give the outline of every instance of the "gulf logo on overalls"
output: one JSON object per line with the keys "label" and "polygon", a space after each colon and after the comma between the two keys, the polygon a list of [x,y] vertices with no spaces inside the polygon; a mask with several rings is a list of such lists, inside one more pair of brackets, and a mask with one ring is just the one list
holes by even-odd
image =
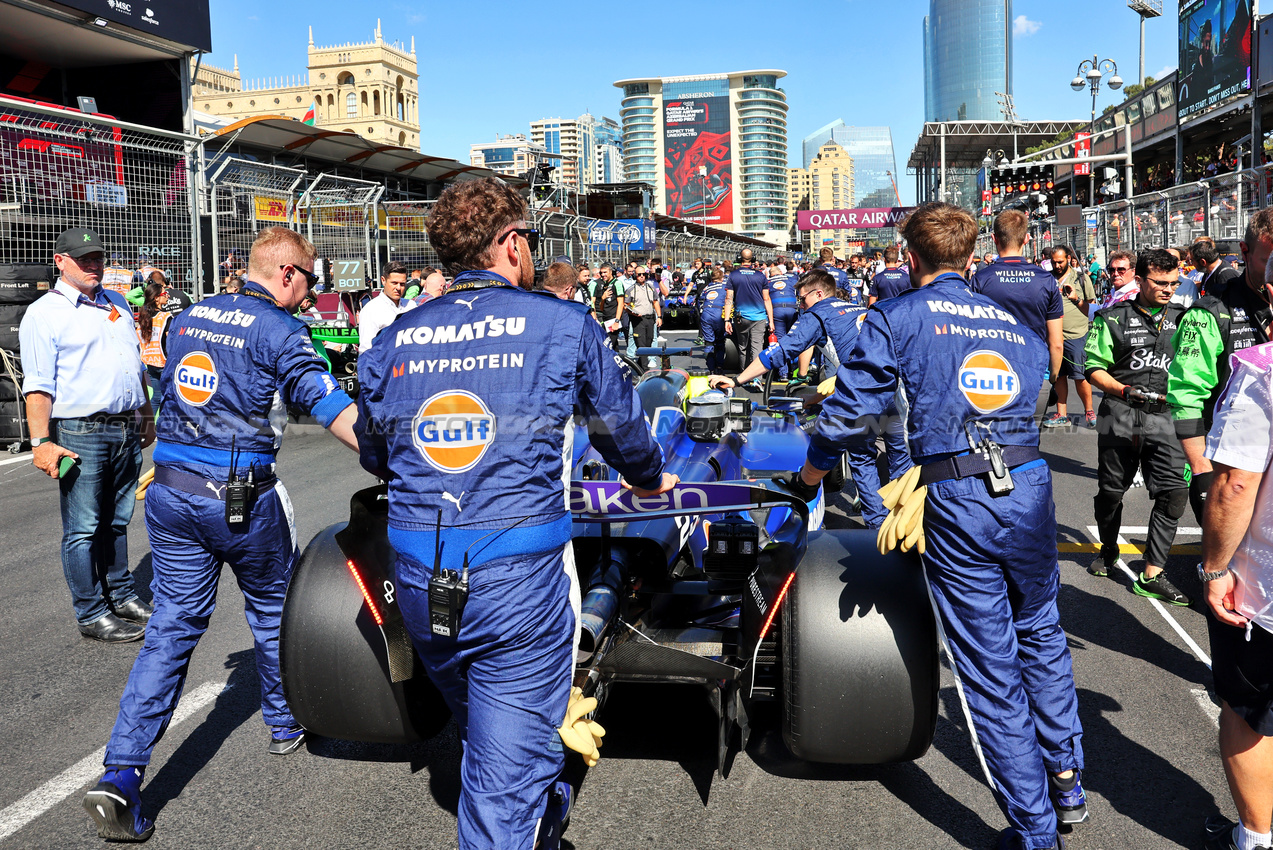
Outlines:
{"label": "gulf logo on overalls", "polygon": [[453,390],[436,394],[424,402],[413,420],[413,442],[428,463],[440,471],[447,473],[461,473],[475,466],[495,440],[496,420],[482,400],[468,392]]}
{"label": "gulf logo on overalls", "polygon": [[215,364],[209,355],[203,352],[191,352],[184,356],[177,364],[174,375],[174,382],[178,396],[184,402],[192,406],[199,407],[207,403],[215,393],[219,382],[219,378]]}
{"label": "gulf logo on overalls", "polygon": [[993,412],[1010,404],[1020,392],[1020,380],[1010,364],[998,351],[978,350],[967,356],[961,365],[958,377],[960,391],[975,409],[983,413]]}

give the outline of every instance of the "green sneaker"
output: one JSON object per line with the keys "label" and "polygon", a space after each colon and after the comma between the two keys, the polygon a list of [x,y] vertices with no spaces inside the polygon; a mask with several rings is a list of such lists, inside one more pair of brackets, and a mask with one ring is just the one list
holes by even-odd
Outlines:
{"label": "green sneaker", "polygon": [[1108,577],[1110,571],[1114,569],[1121,554],[1119,547],[1115,546],[1102,546],[1099,556],[1087,568],[1087,572],[1096,577]]}
{"label": "green sneaker", "polygon": [[1164,572],[1160,572],[1152,578],[1147,579],[1142,571],[1131,587],[1135,593],[1145,597],[1158,599],[1169,604],[1180,606],[1186,606],[1190,605],[1190,599],[1167,579]]}

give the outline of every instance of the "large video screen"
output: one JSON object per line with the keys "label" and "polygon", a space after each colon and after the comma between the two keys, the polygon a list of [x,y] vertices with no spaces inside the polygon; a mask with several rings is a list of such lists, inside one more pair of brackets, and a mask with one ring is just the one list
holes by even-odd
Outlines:
{"label": "large video screen", "polygon": [[1179,74],[1177,84],[1177,113],[1181,120],[1200,114],[1236,96],[1251,91],[1252,0],[1187,0],[1181,3],[1179,17]]}
{"label": "large video screen", "polygon": [[668,215],[713,226],[733,224],[733,205],[729,95],[704,91],[672,96],[665,89],[664,98],[665,177],[666,207]]}

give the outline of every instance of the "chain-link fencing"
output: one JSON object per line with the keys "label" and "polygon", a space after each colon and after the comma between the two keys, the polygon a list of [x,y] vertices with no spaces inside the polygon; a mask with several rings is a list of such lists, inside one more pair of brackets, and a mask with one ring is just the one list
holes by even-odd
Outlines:
{"label": "chain-link fencing", "polygon": [[298,191],[308,176],[302,170],[233,158],[226,158],[214,164],[207,184],[208,209],[212,223],[211,232],[212,254],[218,266],[218,281],[246,269],[251,245],[262,228],[278,226],[296,229],[298,221]]}
{"label": "chain-link fencing", "polygon": [[0,264],[51,263],[56,236],[69,227],[84,227],[97,231],[107,248],[106,286],[124,291],[157,268],[175,284],[192,291],[200,271],[199,235],[193,196],[188,187],[201,168],[202,148],[197,138],[36,103],[0,98]]}

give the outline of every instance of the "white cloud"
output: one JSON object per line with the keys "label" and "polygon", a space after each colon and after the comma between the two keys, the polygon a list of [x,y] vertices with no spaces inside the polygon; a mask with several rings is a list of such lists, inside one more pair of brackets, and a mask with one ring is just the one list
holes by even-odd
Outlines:
{"label": "white cloud", "polygon": [[1152,75],[1156,80],[1161,80],[1176,70],[1176,67],[1171,65],[1167,65],[1156,73]]}
{"label": "white cloud", "polygon": [[1025,36],[1032,35],[1038,32],[1042,25],[1040,21],[1033,21],[1029,19],[1024,15],[1020,15],[1014,19],[1013,33],[1017,36]]}

